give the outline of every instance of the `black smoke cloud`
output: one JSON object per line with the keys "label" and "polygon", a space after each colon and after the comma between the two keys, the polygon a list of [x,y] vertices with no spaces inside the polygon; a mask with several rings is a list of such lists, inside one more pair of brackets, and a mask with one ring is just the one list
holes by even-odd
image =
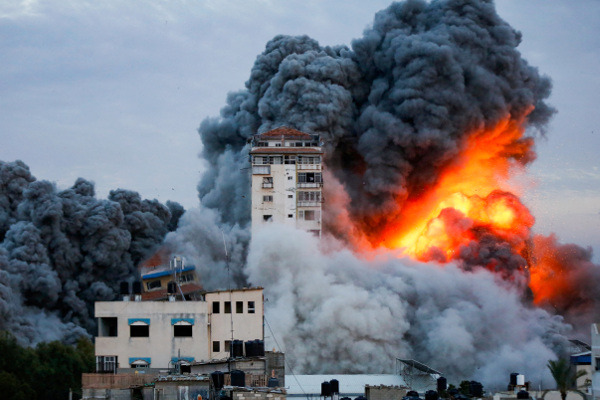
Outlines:
{"label": "black smoke cloud", "polygon": [[[283,125],[320,135],[325,144],[328,184],[325,188],[324,223],[328,233],[348,242],[368,242],[390,222],[401,218],[403,202],[436,182],[440,171],[455,159],[468,135],[475,130],[493,126],[508,117],[524,123],[531,135],[541,132],[554,111],[544,100],[550,95],[551,82],[523,59],[517,49],[522,36],[496,14],[492,1],[450,0],[435,1],[409,0],[393,4],[376,14],[372,27],[365,30],[363,37],[353,41],[351,46],[324,46],[307,36],[277,36],[266,44],[265,51],[257,57],[244,90],[230,94],[219,118],[204,119],[199,128],[207,169],[198,186],[202,207],[216,210],[224,226],[246,229],[250,219],[248,140],[254,135]],[[508,245],[502,238],[495,237],[470,252],[491,253]],[[536,157],[531,150],[513,161],[527,164]],[[242,252],[238,259],[245,259],[247,244],[236,245]],[[243,277],[243,262],[231,266]],[[480,260],[480,256],[470,256],[463,261]],[[532,136],[520,139],[530,144]],[[222,262],[222,255],[212,261]],[[342,220],[339,209],[345,209]]]}
{"label": "black smoke cloud", "polygon": [[[440,171],[454,160],[466,138],[473,131],[494,126],[505,118],[524,122],[528,135],[514,146],[527,147],[555,112],[546,102],[552,83],[524,60],[517,49],[522,36],[496,14],[492,0],[411,0],[395,3],[376,15],[372,25],[350,46],[324,46],[307,36],[277,36],[266,44],[265,51],[257,57],[244,90],[229,94],[219,117],[204,119],[199,128],[207,170],[198,185],[200,208],[184,215],[180,229],[166,237],[170,247],[190,256],[199,264],[216,266],[203,272],[206,289],[227,287],[231,270],[238,286],[250,283],[265,286],[267,320],[273,321],[274,336],[279,337],[298,373],[389,372],[395,356],[413,357],[464,377],[469,374],[489,383],[501,383],[512,369],[524,367],[528,373],[544,374],[544,363],[562,349],[568,328],[559,316],[522,304],[522,293],[498,276],[477,267],[493,258],[494,262],[524,266],[525,256],[512,254],[508,241],[482,232],[483,241],[463,251],[462,268],[427,265],[420,268],[394,254],[379,255],[387,260],[385,266],[358,260],[343,248],[352,242],[367,243],[369,239],[358,235],[400,217],[402,203],[437,181]],[[304,244],[303,233],[276,228],[257,233],[249,247],[250,204],[249,139],[255,135],[283,125],[321,135],[326,152],[324,222],[326,255],[313,243]],[[531,148],[527,154],[513,157],[516,163],[527,164],[536,157]]]}
{"label": "black smoke cloud", "polygon": [[58,190],[53,183],[35,178],[23,161],[7,162],[0,161],[0,277],[0,329],[12,332],[21,343],[29,345],[48,340],[63,340],[69,342],[79,336],[91,333],[94,326],[92,310],[94,301],[114,299],[120,281],[133,279],[137,274],[136,266],[159,246],[170,228],[175,226],[184,209],[178,203],[169,203],[166,207],[155,200],[142,200],[138,193],[122,189],[111,191],[108,200],[95,199],[94,184],[80,177],[70,189]]}
{"label": "black smoke cloud", "polygon": [[[320,134],[326,145],[328,164],[352,199],[351,212],[356,219],[371,227],[394,218],[401,208],[397,206],[416,191],[435,182],[441,170],[455,158],[465,137],[475,129],[493,126],[508,115],[515,120],[526,118],[526,126],[541,131],[554,111],[544,100],[550,95],[551,83],[522,58],[518,50],[520,35],[497,15],[492,2],[467,0],[433,1],[411,0],[394,4],[376,15],[372,27],[366,30],[363,37],[352,41],[352,47],[323,47],[309,37],[278,36],[268,43],[264,52],[257,57],[245,90],[229,95],[220,118],[205,120],[200,127],[204,157],[214,169],[205,175],[199,186],[200,197],[207,206],[220,209],[227,222],[248,222],[248,201],[231,188],[247,189],[248,175],[239,173],[247,163],[236,154],[247,154],[247,139],[254,134],[285,125],[307,132]],[[535,155],[529,154],[518,161],[530,162]],[[230,169],[227,180],[221,176],[225,167]]]}

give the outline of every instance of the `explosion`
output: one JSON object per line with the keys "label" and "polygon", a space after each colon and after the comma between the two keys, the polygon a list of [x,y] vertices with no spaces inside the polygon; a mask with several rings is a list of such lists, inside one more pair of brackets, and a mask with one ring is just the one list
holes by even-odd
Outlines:
{"label": "explosion", "polygon": [[392,248],[403,248],[406,254],[422,261],[438,260],[444,262],[460,258],[460,249],[468,247],[471,241],[479,241],[483,233],[488,233],[510,243],[516,254],[522,254],[534,220],[527,209],[507,187],[510,172],[520,168],[526,162],[532,159],[532,138],[523,138],[522,121],[515,121],[505,118],[492,129],[480,129],[467,137],[460,153],[441,175],[438,182],[431,188],[406,201],[399,219],[385,230],[383,244]]}
{"label": "explosion", "polygon": [[[570,321],[579,332],[586,332],[600,301],[593,288],[600,278],[590,252],[573,245],[560,246],[553,237],[533,236],[534,218],[519,198],[522,194],[514,179],[535,158],[534,139],[542,131],[555,111],[546,102],[551,90],[550,80],[525,61],[517,49],[522,36],[497,15],[493,2],[478,0],[409,0],[395,3],[376,14],[373,23],[349,46],[323,46],[307,36],[278,36],[269,41],[256,60],[244,89],[230,94],[219,118],[206,118],[198,128],[203,144],[202,156],[213,167],[203,175],[198,187],[202,210],[183,216],[181,229],[167,238],[173,249],[192,250],[208,261],[196,265],[219,264],[222,244],[214,240],[207,253],[202,246],[189,245],[200,238],[206,244],[223,232],[235,248],[230,266],[237,275],[265,288],[267,317],[288,358],[304,373],[354,372],[359,373],[390,371],[395,356],[413,357],[449,372],[493,383],[516,367],[541,376],[544,365],[564,348]],[[277,227],[254,234],[249,244],[250,205],[247,157],[251,136],[283,126],[322,136],[325,157],[323,220],[324,239],[319,243],[297,231]]]}

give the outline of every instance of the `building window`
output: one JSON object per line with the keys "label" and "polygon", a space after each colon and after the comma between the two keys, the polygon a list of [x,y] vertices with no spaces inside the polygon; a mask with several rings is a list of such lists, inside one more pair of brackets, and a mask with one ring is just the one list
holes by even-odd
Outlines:
{"label": "building window", "polygon": [[229,301],[225,301],[224,304],[224,313],[226,314],[230,314],[231,312],[231,302]]}
{"label": "building window", "polygon": [[248,301],[248,313],[253,314],[251,313],[255,313],[255,302],[253,301]]}
{"label": "building window", "polygon": [[213,341],[212,346],[212,351],[215,352],[220,352],[220,342],[218,341]]}
{"label": "building window", "polygon": [[299,214],[299,219],[303,220],[312,221],[319,221],[320,219],[320,211],[318,210],[301,210],[297,213]]}
{"label": "building window", "polygon": [[224,343],[224,351],[227,352],[231,352],[231,340],[225,340]]}
{"label": "building window", "polygon": [[149,290],[157,289],[161,288],[161,281],[159,280],[154,280],[156,281],[151,281],[146,283],[148,291]]}
{"label": "building window", "polygon": [[262,188],[273,188],[273,177],[263,177]]}
{"label": "building window", "polygon": [[103,317],[98,319],[98,337],[114,337],[118,336],[118,332],[117,327],[118,326],[116,317]]}
{"label": "building window", "polygon": [[269,175],[270,173],[270,166],[268,165],[262,166],[256,166],[256,165],[252,167],[252,171],[253,175]]}
{"label": "building window", "polygon": [[266,222],[272,222],[273,220],[272,215],[263,215],[263,220]]}
{"label": "building window", "polygon": [[220,312],[220,302],[217,301],[213,301],[212,304],[212,313],[215,314],[219,314]]}
{"label": "building window", "polygon": [[263,196],[263,202],[273,202],[273,196],[271,195],[267,195]]}
{"label": "building window", "polygon": [[191,273],[187,273],[179,276],[179,283],[185,283],[190,282],[194,280],[194,275]]}
{"label": "building window", "polygon": [[286,179],[291,180],[294,178],[292,176],[287,176],[289,177]]}
{"label": "building window", "polygon": [[149,337],[149,325],[130,325],[130,337]]}
{"label": "building window", "polygon": [[133,357],[129,359],[130,367],[133,368],[149,368],[150,366],[150,358],[139,358],[137,359]]}
{"label": "building window", "polygon": [[288,214],[288,218],[293,218],[293,214]]}
{"label": "building window", "polygon": [[289,194],[291,195],[286,196],[289,198],[293,198],[293,195]]}
{"label": "building window", "polygon": [[298,159],[298,163],[301,164],[320,164],[320,156],[299,156]]}
{"label": "building window", "polygon": [[298,176],[298,182],[301,183],[322,183],[322,174],[320,173],[306,172],[308,173],[299,173]]}
{"label": "building window", "polygon": [[596,371],[600,371],[600,357],[595,357],[595,369]]}
{"label": "building window", "polygon": [[258,156],[254,156],[253,159],[253,164],[257,165],[261,165],[268,164],[268,157]]}
{"label": "building window", "polygon": [[148,318],[131,318],[127,321],[130,327],[130,337],[149,337],[149,333],[150,319]]}
{"label": "building window", "polygon": [[174,325],[174,337],[192,337],[192,331],[193,325],[189,324],[182,324],[180,325]]}
{"label": "building window", "polygon": [[303,202],[320,202],[321,200],[321,192],[319,191],[300,191],[297,193],[298,197],[298,201]]}
{"label": "building window", "polygon": [[243,301],[236,301],[236,313],[243,313]]}
{"label": "building window", "polygon": [[96,373],[116,373],[118,366],[118,356],[96,356]]}
{"label": "building window", "polygon": [[292,155],[285,155],[284,158],[284,163],[287,164],[296,164],[296,156]]}

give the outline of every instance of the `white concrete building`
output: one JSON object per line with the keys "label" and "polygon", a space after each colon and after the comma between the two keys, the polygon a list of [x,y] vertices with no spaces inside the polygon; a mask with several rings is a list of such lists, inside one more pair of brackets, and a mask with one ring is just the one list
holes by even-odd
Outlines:
{"label": "white concrete building", "polygon": [[255,136],[252,140],[250,155],[252,166],[252,231],[266,224],[274,222],[293,225],[298,228],[311,232],[317,236],[321,236],[321,212],[323,179],[322,158],[323,153],[318,135],[312,135],[285,127],[281,127]]}
{"label": "white concrete building", "polygon": [[263,317],[263,288],[251,288],[227,291],[207,292],[203,301],[116,301],[95,303],[95,315],[98,320],[98,336],[95,341],[95,352],[97,364],[97,372],[119,371],[137,368],[168,369],[176,362],[192,363],[196,361],[225,358],[229,356],[229,348],[232,339],[246,341],[258,339],[264,340]]}

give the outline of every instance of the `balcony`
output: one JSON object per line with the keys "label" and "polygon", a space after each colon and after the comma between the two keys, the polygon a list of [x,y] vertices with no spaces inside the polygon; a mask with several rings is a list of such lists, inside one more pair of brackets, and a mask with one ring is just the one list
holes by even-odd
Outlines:
{"label": "balcony", "polygon": [[300,170],[321,170],[321,164],[297,164],[297,169]]}
{"label": "balcony", "polygon": [[321,202],[322,201],[298,201],[297,206],[302,207],[315,207],[320,206]]}
{"label": "balcony", "polygon": [[324,185],[323,184],[322,182],[302,182],[297,184],[297,187],[302,188],[320,188]]}
{"label": "balcony", "polygon": [[262,188],[265,189],[272,189],[273,187],[273,183],[262,183]]}

